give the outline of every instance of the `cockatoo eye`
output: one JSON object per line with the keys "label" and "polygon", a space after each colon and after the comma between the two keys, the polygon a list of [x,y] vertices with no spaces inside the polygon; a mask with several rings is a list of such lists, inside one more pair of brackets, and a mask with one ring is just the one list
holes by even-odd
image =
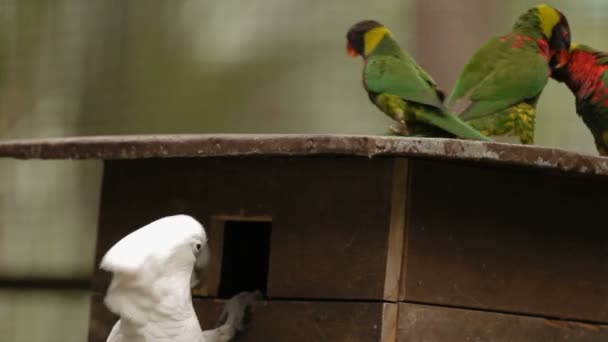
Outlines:
{"label": "cockatoo eye", "polygon": [[202,246],[202,244],[200,243],[196,243],[195,247],[197,251],[201,251],[200,250]]}

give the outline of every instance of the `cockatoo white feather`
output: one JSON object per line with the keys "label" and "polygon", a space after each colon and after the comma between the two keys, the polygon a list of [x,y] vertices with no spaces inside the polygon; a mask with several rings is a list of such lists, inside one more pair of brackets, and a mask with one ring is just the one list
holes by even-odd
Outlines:
{"label": "cockatoo white feather", "polygon": [[102,259],[100,268],[113,273],[113,277],[105,299],[105,303],[111,311],[136,324],[144,324],[149,320],[150,310],[163,301],[163,296],[167,290],[172,291],[186,291],[189,297],[189,284],[179,286],[179,277],[185,274],[190,278],[197,255],[201,249],[206,249],[206,234],[201,224],[192,217],[184,215],[178,215],[161,218],[131,233],[122,239],[111,248]]}
{"label": "cockatoo white feather", "polygon": [[229,301],[234,308],[227,307],[227,315],[231,317],[220,327],[213,330],[202,332],[192,304],[190,289],[191,283],[195,282],[194,269],[204,268],[208,259],[207,238],[203,226],[192,217],[185,215],[178,215],[161,218],[129,234],[113,246],[102,259],[100,268],[112,273],[112,279],[104,301],[108,309],[121,317],[108,337],[107,342],[134,342],[138,341],[153,342],[169,341],[182,342],[210,342],[229,341],[242,326],[242,318],[246,309],[258,295],[242,294]]}
{"label": "cockatoo white feather", "polygon": [[[206,243],[206,234],[201,224],[192,217],[185,215],[175,215],[161,218],[129,234],[114,245],[105,255],[102,260],[100,267],[111,272],[123,272],[132,273],[136,272],[144,267],[154,266],[154,260],[162,261],[171,255],[175,248],[189,241],[197,240],[201,243]],[[151,271],[147,268],[147,272]]]}

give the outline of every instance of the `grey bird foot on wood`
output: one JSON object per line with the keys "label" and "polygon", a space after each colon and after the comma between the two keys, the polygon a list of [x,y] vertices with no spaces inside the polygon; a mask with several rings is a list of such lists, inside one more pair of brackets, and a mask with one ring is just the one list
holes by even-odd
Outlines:
{"label": "grey bird foot on wood", "polygon": [[217,322],[216,326],[219,327],[227,323],[234,327],[238,331],[243,331],[246,327],[249,320],[254,302],[262,299],[262,293],[258,290],[251,292],[242,292],[234,296],[226,302],[224,309]]}

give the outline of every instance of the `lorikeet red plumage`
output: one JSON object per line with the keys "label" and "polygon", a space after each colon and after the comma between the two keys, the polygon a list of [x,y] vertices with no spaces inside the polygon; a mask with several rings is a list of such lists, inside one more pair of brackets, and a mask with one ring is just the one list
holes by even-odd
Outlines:
{"label": "lorikeet red plumage", "polygon": [[600,155],[604,156],[608,156],[608,53],[597,50],[585,45],[572,45],[569,56],[567,67],[553,73],[552,76],[555,80],[565,83],[575,96],[576,100],[576,108],[577,112],[594,137],[595,144]]}

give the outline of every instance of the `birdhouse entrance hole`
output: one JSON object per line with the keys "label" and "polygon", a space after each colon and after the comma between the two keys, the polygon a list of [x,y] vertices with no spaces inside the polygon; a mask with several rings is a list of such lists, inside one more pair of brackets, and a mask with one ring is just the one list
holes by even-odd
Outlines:
{"label": "birdhouse entrance hole", "polygon": [[218,294],[220,298],[229,298],[242,291],[260,290],[266,297],[269,262],[270,241],[272,226],[272,221],[245,221],[229,220],[224,222],[224,241],[219,290]]}

